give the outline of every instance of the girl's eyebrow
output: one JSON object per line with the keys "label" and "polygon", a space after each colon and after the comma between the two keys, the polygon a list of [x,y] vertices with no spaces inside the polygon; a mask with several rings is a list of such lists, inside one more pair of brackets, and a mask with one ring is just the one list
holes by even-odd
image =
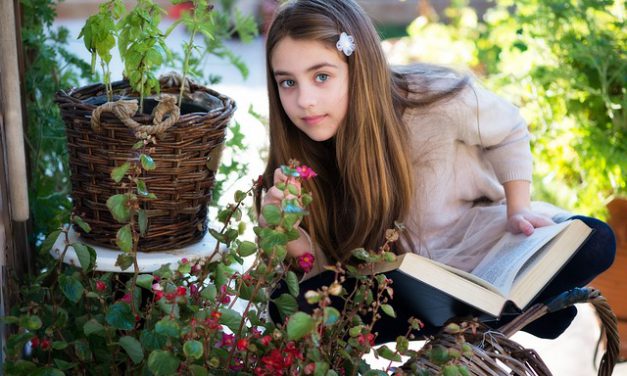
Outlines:
{"label": "girl's eyebrow", "polygon": [[[324,62],[326,63],[322,63],[316,64],[306,69],[306,72],[309,72],[317,70],[325,67],[338,68],[338,66],[334,64],[328,63]],[[275,70],[274,72],[274,76],[287,76],[291,75],[290,72],[286,71],[279,70]]]}

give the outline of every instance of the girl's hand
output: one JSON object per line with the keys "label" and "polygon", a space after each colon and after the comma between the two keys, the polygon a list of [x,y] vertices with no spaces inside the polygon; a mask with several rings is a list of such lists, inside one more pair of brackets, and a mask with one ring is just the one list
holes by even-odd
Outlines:
{"label": "girl's hand", "polygon": [[[268,190],[262,199],[262,208],[268,205],[274,205],[281,207],[283,200],[296,198],[296,196],[291,194],[285,194],[285,190],[282,190],[276,187],[277,183],[293,184],[297,189],[299,195],[302,187],[299,180],[287,176],[282,172],[281,168],[277,168],[274,172],[273,186]],[[299,227],[300,221],[298,221],[293,225],[302,233],[299,238],[288,243],[287,248],[288,255],[294,258],[305,256],[305,254],[313,252],[313,246],[308,234],[303,229]],[[259,225],[263,227],[267,226],[267,223],[263,217],[263,215],[259,215]]]}
{"label": "girl's hand", "polygon": [[508,231],[514,234],[523,233],[528,236],[532,234],[535,228],[547,226],[554,224],[553,220],[546,216],[534,212],[528,209],[524,209],[509,215],[507,223],[507,231]]}
{"label": "girl's hand", "polygon": [[[281,170],[281,168],[277,168],[274,172],[274,176],[273,181],[274,185],[270,188],[262,198],[262,208],[267,205],[272,204],[281,207],[283,199],[292,199],[297,197],[291,194],[285,195],[284,191],[276,187],[277,183],[281,183],[281,182],[294,185],[300,193],[301,186],[300,182],[293,178],[288,178]],[[261,214],[259,217],[259,224],[264,228],[267,224],[265,220]],[[295,224],[296,228],[299,224],[299,222]]]}

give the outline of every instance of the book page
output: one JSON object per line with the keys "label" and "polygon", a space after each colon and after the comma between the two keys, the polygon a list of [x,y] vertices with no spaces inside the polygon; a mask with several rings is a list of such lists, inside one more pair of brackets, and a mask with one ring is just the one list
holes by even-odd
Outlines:
{"label": "book page", "polygon": [[567,226],[570,222],[566,221],[555,225],[536,228],[531,236],[527,236],[523,234],[516,234],[506,233],[502,239],[494,246],[471,273],[487,281],[496,287],[503,295],[507,296],[519,271],[532,256]]}

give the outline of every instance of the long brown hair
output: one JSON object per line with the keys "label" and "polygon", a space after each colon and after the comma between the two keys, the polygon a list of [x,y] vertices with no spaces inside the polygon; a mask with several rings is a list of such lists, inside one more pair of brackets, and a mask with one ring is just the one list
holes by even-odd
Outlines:
{"label": "long brown hair", "polygon": [[[270,147],[268,163],[263,176],[265,189],[273,186],[273,170],[293,157],[317,171],[318,177],[305,183],[306,188],[312,192],[314,201],[303,224],[315,242],[332,261],[346,261],[353,249],[360,247],[375,249],[383,243],[385,229],[394,227],[394,221],[405,219],[414,191],[412,173],[408,152],[408,131],[402,120],[403,110],[408,107],[429,105],[460,90],[465,84],[464,79],[449,89],[432,93],[425,91],[419,99],[408,99],[409,86],[406,77],[408,72],[394,72],[390,69],[380,45],[380,39],[370,19],[353,0],[297,0],[286,4],[279,10],[268,32],[266,50],[267,83],[269,98]],[[281,104],[271,64],[272,52],[279,41],[288,36],[297,40],[317,40],[334,47],[342,31],[352,35],[356,44],[356,51],[347,58],[349,69],[349,104],[345,120],[333,139],[323,142],[313,141],[290,121]]]}

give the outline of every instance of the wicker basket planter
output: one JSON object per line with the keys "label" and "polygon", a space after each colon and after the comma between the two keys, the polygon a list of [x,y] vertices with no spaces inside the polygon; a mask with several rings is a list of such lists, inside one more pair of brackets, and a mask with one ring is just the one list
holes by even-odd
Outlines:
{"label": "wicker basket planter", "polygon": [[[183,102],[179,119],[168,128],[156,134],[158,143],[151,155],[157,166],[155,170],[147,172],[144,178],[150,192],[156,195],[158,199],[141,201],[148,219],[148,229],[144,237],[140,238],[138,250],[144,252],[171,250],[199,241],[207,232],[207,206],[210,201],[213,185],[227,126],[236,108],[234,101],[208,88],[189,83],[189,99]],[[138,156],[132,147],[138,140],[135,135],[135,131],[111,112],[99,113],[100,127],[92,128],[91,121],[93,111],[106,101],[104,86],[99,84],[75,89],[68,93],[58,92],[56,99],[66,126],[71,173],[73,208],[92,228],[91,233],[82,233],[83,237],[98,245],[115,248],[116,231],[122,226],[113,219],[106,205],[107,198],[115,194],[125,193],[120,184],[113,181],[110,176],[112,169]],[[144,114],[132,116],[135,124],[151,126],[153,122],[152,109],[158,102],[152,97],[144,101]],[[126,99],[133,94],[127,83],[121,80],[113,84],[114,99]],[[179,87],[177,82],[161,81],[161,93],[177,94]]]}

